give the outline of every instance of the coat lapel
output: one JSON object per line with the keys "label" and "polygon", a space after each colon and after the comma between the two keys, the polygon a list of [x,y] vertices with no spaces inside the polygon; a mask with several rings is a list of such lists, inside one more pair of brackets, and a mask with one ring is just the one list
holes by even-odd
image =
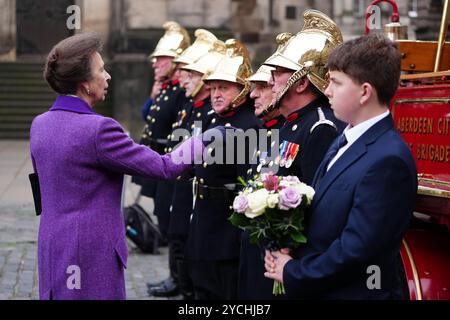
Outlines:
{"label": "coat lapel", "polygon": [[[313,208],[316,207],[319,202],[332,183],[346,170],[350,167],[367,152],[367,146],[373,143],[385,132],[394,128],[394,123],[391,114],[378,122],[353,143],[349,149],[345,151],[343,155],[337,160],[327,173],[322,177],[313,200]],[[322,167],[323,163],[319,166]]]}
{"label": "coat lapel", "polygon": [[360,141],[356,141],[334,164],[326,174],[322,178],[316,191],[314,198],[314,203],[313,208],[317,204],[335,179],[345,170],[349,167],[367,152],[366,145]]}

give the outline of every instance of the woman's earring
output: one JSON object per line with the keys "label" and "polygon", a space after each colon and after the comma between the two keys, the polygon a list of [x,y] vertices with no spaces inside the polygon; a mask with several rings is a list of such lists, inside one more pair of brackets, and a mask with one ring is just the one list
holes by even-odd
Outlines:
{"label": "woman's earring", "polygon": [[90,95],[90,89],[87,89],[87,94]]}

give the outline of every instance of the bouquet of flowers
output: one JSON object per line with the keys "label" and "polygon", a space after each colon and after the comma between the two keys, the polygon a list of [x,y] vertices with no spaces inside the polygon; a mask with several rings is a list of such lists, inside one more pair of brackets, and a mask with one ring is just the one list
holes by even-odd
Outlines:
{"label": "bouquet of flowers", "polygon": [[[303,232],[304,228],[303,224],[305,211],[311,204],[315,192],[313,188],[303,183],[295,176],[289,176],[283,177],[270,174],[264,174],[246,182],[242,178],[241,181],[245,187],[234,200],[233,205],[234,212],[230,218],[232,224],[249,232],[251,243],[264,247],[269,250],[278,250],[282,248],[288,248],[293,249],[306,242],[307,240]],[[274,283],[273,295],[285,294],[284,285],[276,281]]]}

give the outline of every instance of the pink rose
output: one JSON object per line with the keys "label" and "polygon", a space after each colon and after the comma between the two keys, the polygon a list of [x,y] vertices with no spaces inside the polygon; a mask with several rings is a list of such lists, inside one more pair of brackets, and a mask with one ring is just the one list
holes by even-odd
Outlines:
{"label": "pink rose", "polygon": [[264,188],[268,191],[277,191],[279,187],[278,177],[273,175],[270,175],[266,176],[264,181],[263,182]]}
{"label": "pink rose", "polygon": [[302,198],[301,194],[300,194],[296,188],[290,187],[284,188],[286,189],[281,190],[279,194],[280,196],[279,208],[282,210],[286,210],[293,209],[297,207],[301,204]]}
{"label": "pink rose", "polygon": [[246,196],[244,195],[237,195],[239,196],[235,197],[233,204],[233,208],[236,212],[240,213],[244,213],[248,207],[248,201]]}

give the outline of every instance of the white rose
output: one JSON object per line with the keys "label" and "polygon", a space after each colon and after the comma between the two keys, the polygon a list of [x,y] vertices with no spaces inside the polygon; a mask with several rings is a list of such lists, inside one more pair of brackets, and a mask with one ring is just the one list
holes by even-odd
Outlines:
{"label": "white rose", "polygon": [[248,195],[247,196],[248,203],[248,207],[244,214],[249,218],[252,219],[263,214],[266,208],[267,202],[267,198],[269,194],[269,192],[265,189],[260,189]]}
{"label": "white rose", "polygon": [[301,194],[305,194],[306,196],[309,201],[312,201],[313,198],[315,193],[315,190],[311,187],[303,183],[301,183],[295,186],[295,187]]}
{"label": "white rose", "polygon": [[267,199],[267,204],[269,208],[275,208],[277,205],[279,201],[279,197],[278,194],[269,194],[268,198]]}
{"label": "white rose", "polygon": [[284,177],[283,177],[280,183],[280,186],[285,187],[295,187],[301,183],[297,176],[286,176]]}

